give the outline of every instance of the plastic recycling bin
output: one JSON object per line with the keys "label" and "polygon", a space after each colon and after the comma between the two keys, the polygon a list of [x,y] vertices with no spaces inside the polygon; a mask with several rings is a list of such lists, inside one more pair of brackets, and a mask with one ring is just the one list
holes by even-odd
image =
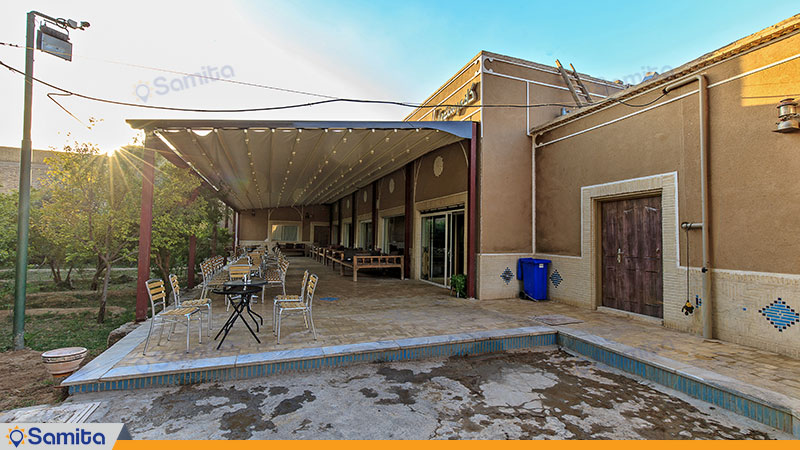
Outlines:
{"label": "plastic recycling bin", "polygon": [[523,280],[523,289],[526,296],[534,300],[547,300],[547,290],[548,268],[551,261],[546,259],[520,258],[517,265],[517,278]]}

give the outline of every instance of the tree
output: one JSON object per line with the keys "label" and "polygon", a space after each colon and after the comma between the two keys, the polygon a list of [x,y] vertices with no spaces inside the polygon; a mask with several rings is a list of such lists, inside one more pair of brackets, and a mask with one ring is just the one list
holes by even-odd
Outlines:
{"label": "tree", "polygon": [[179,168],[160,157],[156,160],[156,170],[154,193],[151,257],[152,264],[165,281],[175,266],[184,266],[187,262],[189,236],[194,235],[198,236],[203,233],[207,227],[204,221],[208,204],[205,198],[199,195],[201,181],[187,169]]}
{"label": "tree", "polygon": [[13,265],[16,257],[16,242],[18,194],[15,191],[7,193],[0,193],[0,266],[7,267]]}
{"label": "tree", "polygon": [[69,258],[98,259],[104,274],[100,304],[97,317],[99,324],[104,321],[112,265],[131,256],[135,248],[137,215],[139,203],[138,196],[141,179],[136,173],[137,168],[130,160],[117,154],[102,155],[97,147],[88,143],[74,143],[48,160],[49,169],[41,184],[48,193],[42,199],[41,218],[37,221],[44,234],[68,251]]}

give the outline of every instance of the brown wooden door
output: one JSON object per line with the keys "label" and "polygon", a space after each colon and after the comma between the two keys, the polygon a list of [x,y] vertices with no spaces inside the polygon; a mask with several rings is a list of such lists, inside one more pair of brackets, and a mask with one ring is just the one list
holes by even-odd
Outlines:
{"label": "brown wooden door", "polygon": [[661,203],[661,197],[642,198],[603,202],[601,223],[602,243],[602,306],[663,318],[663,301]]}

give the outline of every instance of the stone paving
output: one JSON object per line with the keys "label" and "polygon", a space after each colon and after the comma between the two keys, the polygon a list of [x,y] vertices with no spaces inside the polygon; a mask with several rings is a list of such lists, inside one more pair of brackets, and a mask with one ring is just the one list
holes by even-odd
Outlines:
{"label": "stone paving", "polygon": [[[292,258],[287,281],[287,293],[299,291],[302,272],[307,268],[321,277],[313,309],[318,336],[316,342],[304,327],[301,317],[293,317],[284,322],[280,346],[271,332],[272,306],[268,298],[278,292],[273,288],[267,292],[267,303],[254,304],[254,309],[264,317],[265,325],[258,334],[262,342],[258,345],[241,323],[237,323],[220,350],[216,349],[216,341],[204,335],[203,344],[197,344],[196,328],[191,335],[191,352],[185,353],[185,333],[179,329],[170,341],[163,340],[160,346],[152,345],[147,356],[142,355],[142,342],[118,362],[115,367],[237,355],[291,349],[317,347],[365,342],[544,325],[535,316],[559,314],[583,320],[554,328],[579,330],[743,381],[800,400],[800,360],[757,349],[674,331],[646,321],[601,311],[593,311],[553,302],[534,302],[515,299],[483,300],[458,299],[450,296],[447,290],[420,281],[398,280],[394,273],[384,277],[364,273],[355,284],[352,279],[308,258]],[[227,317],[221,298],[214,298],[214,333]]]}

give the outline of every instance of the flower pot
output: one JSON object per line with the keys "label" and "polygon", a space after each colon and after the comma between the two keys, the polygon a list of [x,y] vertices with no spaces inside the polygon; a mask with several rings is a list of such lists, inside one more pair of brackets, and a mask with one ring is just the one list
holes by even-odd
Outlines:
{"label": "flower pot", "polygon": [[87,354],[87,349],[82,347],[70,347],[51,350],[43,353],[42,358],[45,365],[51,375],[56,378],[60,378],[77,370],[81,363],[85,358]]}

